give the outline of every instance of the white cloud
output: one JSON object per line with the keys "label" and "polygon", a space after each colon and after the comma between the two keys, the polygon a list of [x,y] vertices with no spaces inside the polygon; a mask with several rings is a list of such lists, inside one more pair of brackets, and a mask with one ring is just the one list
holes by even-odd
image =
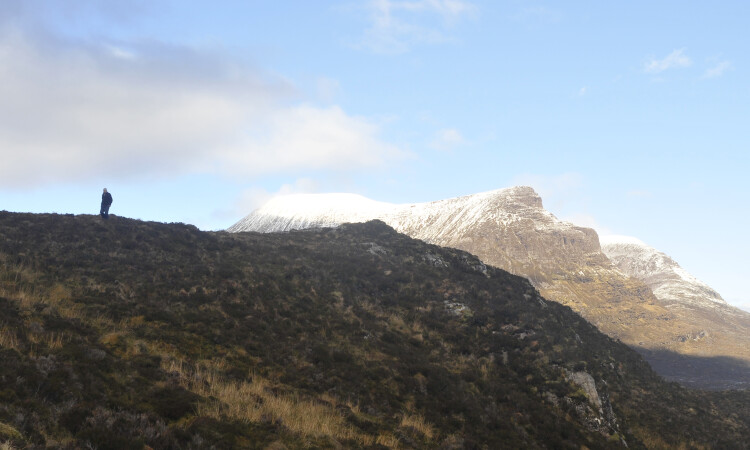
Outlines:
{"label": "white cloud", "polygon": [[0,187],[28,187],[56,182],[213,172],[223,175],[242,175],[305,169],[338,170],[372,167],[403,155],[400,150],[379,140],[380,124],[363,117],[353,117],[337,106],[323,108],[310,105],[288,106],[295,88],[275,77],[238,66],[222,54],[151,42],[140,43],[69,41],[44,33],[33,35],[18,27],[0,27],[0,175]]}
{"label": "white cloud", "polygon": [[716,78],[722,76],[725,72],[731,69],[732,65],[730,61],[721,61],[715,66],[706,70],[702,77],[703,79]]}
{"label": "white cloud", "polygon": [[220,172],[236,173],[237,175],[270,173],[282,171],[329,169],[345,169],[355,167],[372,167],[381,166],[388,160],[401,158],[406,155],[396,147],[383,143],[377,139],[378,125],[364,118],[349,116],[338,107],[320,108],[304,105],[277,110],[266,119],[260,119],[259,127],[253,129],[241,139],[222,149]]}
{"label": "white cloud", "polygon": [[655,59],[652,57],[644,66],[644,72],[648,73],[657,74],[670,69],[677,68],[684,68],[692,65],[692,61],[688,56],[684,54],[685,48],[675,50],[664,58],[662,59]]}
{"label": "white cloud", "polygon": [[466,142],[460,131],[454,128],[446,128],[438,131],[430,144],[431,148],[442,151],[449,151],[458,146],[465,144]]}
{"label": "white cloud", "polygon": [[[315,193],[320,192],[320,185],[316,180],[309,178],[300,178],[291,183],[283,184],[277,191],[272,192],[265,189],[256,187],[243,190],[231,204],[211,211],[210,220],[204,220],[208,226],[201,226],[201,229],[209,229],[214,230],[223,229],[230,226],[267,202],[274,197],[281,195],[285,195],[299,193]],[[189,223],[196,223],[195,220]]]}
{"label": "white cloud", "polygon": [[583,96],[587,94],[588,92],[588,87],[584,86],[579,89],[578,94],[579,96]]}
{"label": "white cloud", "polygon": [[[378,53],[402,53],[407,51],[416,44],[433,44],[449,41],[450,37],[446,34],[446,30],[461,18],[475,14],[477,10],[476,6],[466,1],[460,0],[418,0],[408,1],[386,0],[371,0],[367,5],[371,26],[365,31],[365,35],[359,46]],[[434,16],[440,18],[438,22],[434,22]]]}
{"label": "white cloud", "polygon": [[234,211],[221,213],[238,219],[243,217],[260,207],[274,197],[284,195],[303,193],[315,193],[319,192],[319,183],[313,179],[307,178],[300,178],[293,183],[282,185],[277,192],[273,192],[260,188],[253,188],[243,191],[235,203]]}

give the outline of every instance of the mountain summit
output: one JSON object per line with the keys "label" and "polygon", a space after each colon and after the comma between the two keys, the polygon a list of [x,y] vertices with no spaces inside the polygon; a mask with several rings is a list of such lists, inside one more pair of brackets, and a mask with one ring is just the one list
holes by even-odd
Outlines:
{"label": "mountain summit", "polygon": [[[685,298],[682,290],[666,289],[693,308],[676,308],[674,299],[660,297],[664,291],[649,282],[659,279],[666,282],[670,277],[665,274],[641,277],[622,268],[622,259],[610,260],[602,250],[597,233],[592,229],[561,221],[543,207],[542,200],[532,187],[520,186],[427,203],[405,204],[390,204],[351,194],[306,194],[277,197],[235,224],[228,231],[275,232],[309,228],[334,227],[344,223],[379,219],[406,235],[432,244],[464,250],[478,256],[484,262],[529,279],[545,297],[569,306],[610,336],[621,340],[642,352],[662,375],[689,385],[713,388],[750,386],[750,314],[723,304],[719,296]],[[710,363],[703,362],[706,357],[721,357]]]}

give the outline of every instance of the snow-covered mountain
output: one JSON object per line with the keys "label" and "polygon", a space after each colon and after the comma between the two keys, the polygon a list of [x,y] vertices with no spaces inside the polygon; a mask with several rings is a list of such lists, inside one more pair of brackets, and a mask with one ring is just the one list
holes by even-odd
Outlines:
{"label": "snow-covered mountain", "polygon": [[[277,197],[230,227],[229,231],[279,232],[305,228],[334,227],[343,223],[380,219],[400,232],[436,245],[457,248],[475,254],[485,262],[529,279],[544,297],[569,306],[607,334],[641,350],[659,372],[673,379],[702,386],[723,387],[750,384],[750,314],[725,304],[718,294],[688,274],[666,256],[655,251],[616,246],[611,248],[613,262],[602,251],[597,233],[593,230],[559,220],[543,208],[542,200],[532,188],[520,186],[427,203],[397,204],[379,202],[351,194],[302,194]],[[717,370],[720,378],[728,374],[722,382],[715,382]],[[702,359],[719,356],[725,359]]]}
{"label": "snow-covered mountain", "polygon": [[335,227],[343,223],[356,223],[377,219],[382,220],[397,230],[409,234],[418,234],[421,239],[431,243],[460,240],[479,223],[492,223],[503,228],[522,223],[532,226],[536,231],[569,230],[576,229],[589,234],[593,232],[556,219],[552,214],[543,209],[541,199],[531,187],[520,186],[427,203],[395,204],[375,201],[356,194],[295,194],[276,197],[229,228],[230,232],[248,231],[265,232],[276,232],[319,227]]}
{"label": "snow-covered mountain", "polygon": [[396,209],[398,205],[371,200],[359,195],[344,193],[335,193],[331,194],[294,194],[275,197],[259,208],[229,228],[230,232],[248,231],[267,232],[277,232],[313,228],[335,227],[344,223],[359,223],[368,221],[381,216]]}
{"label": "snow-covered mountain", "polygon": [[276,197],[228,229],[232,232],[246,231],[275,232],[318,227],[334,227],[343,223],[362,222],[375,219],[381,220],[400,232],[433,244],[463,249],[482,257],[487,262],[528,278],[542,287],[549,283],[545,274],[556,271],[574,261],[578,265],[585,265],[590,258],[598,264],[609,264],[600,250],[596,233],[592,230],[561,221],[543,208],[541,199],[531,187],[519,186],[427,203],[395,204],[374,201],[355,194],[299,194]]}
{"label": "snow-covered mountain", "polygon": [[615,265],[626,274],[642,281],[650,287],[658,299],[664,302],[669,307],[704,307],[728,306],[718,292],[686,271],[675,261],[666,254],[651,247],[634,237],[612,235],[600,237],[602,251]]}

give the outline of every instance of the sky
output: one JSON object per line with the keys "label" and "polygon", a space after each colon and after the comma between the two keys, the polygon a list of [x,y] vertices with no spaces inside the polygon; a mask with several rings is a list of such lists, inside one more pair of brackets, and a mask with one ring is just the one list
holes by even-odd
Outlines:
{"label": "sky", "polygon": [[609,234],[632,235],[672,257],[688,271],[717,290],[730,303],[750,310],[747,274],[750,168],[750,56],[746,30],[750,1],[633,1],[628,2],[500,0],[211,0],[1,0],[0,5],[0,211],[97,214],[103,187],[114,196],[111,214],[146,220],[191,223],[205,230],[225,229],[277,194],[308,192],[350,192],[391,203],[427,202],[518,185],[531,185],[542,196],[545,207],[559,218]]}

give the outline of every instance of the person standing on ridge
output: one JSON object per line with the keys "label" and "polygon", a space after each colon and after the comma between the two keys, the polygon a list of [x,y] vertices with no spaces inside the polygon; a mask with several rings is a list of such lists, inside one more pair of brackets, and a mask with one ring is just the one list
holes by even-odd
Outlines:
{"label": "person standing on ridge", "polygon": [[113,201],[111,194],[104,187],[103,191],[100,212],[100,214],[103,219],[108,219],[109,215],[109,209]]}

